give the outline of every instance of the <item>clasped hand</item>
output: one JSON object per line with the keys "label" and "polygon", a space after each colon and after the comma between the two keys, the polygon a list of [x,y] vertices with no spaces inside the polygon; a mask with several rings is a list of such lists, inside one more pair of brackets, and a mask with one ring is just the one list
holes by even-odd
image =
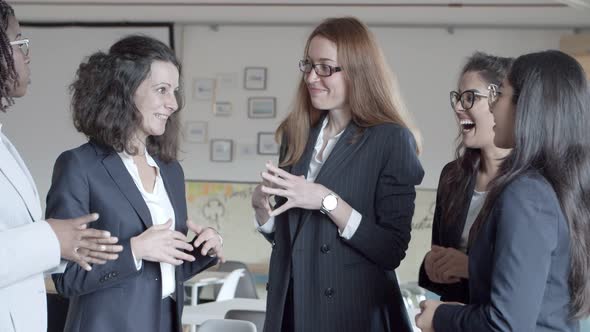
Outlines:
{"label": "clasped hand", "polygon": [[215,230],[209,227],[204,228],[187,220],[187,225],[197,236],[193,244],[189,243],[186,235],[174,230],[170,229],[173,220],[169,219],[165,224],[151,226],[148,230],[135,237],[131,238],[131,247],[136,259],[157,262],[168,263],[174,265],[180,265],[185,261],[191,262],[195,260],[194,256],[186,253],[191,251],[203,244],[201,251],[201,255],[216,255],[223,261],[221,238]]}
{"label": "clasped hand", "polygon": [[288,199],[284,204],[274,210],[270,211],[269,216],[276,216],[292,208],[299,208],[311,210],[320,210],[322,200],[330,191],[321,184],[313,183],[307,181],[304,176],[297,176],[289,173],[275,166],[270,162],[266,162],[266,170],[261,173],[263,182],[259,189],[263,194],[267,195],[266,199],[268,202],[268,196],[273,195],[280,196]]}
{"label": "clasped hand", "polygon": [[454,248],[450,248],[432,245],[432,249],[426,254],[424,266],[426,273],[431,281],[438,283],[446,284],[459,282],[461,277],[462,278],[468,279],[468,256],[462,252]]}

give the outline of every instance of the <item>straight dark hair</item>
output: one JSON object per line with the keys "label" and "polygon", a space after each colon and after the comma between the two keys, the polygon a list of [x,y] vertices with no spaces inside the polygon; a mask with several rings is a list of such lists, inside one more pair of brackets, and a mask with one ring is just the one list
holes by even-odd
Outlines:
{"label": "straight dark hair", "polygon": [[[461,207],[464,203],[464,196],[456,193],[466,193],[469,189],[469,185],[472,178],[477,172],[480,165],[480,149],[477,149],[465,147],[461,139],[461,133],[460,131],[456,139],[458,143],[455,152],[456,159],[449,169],[439,181],[439,197],[445,201],[440,205],[442,208],[442,215],[441,219],[443,223],[453,224],[459,221],[462,211]],[[494,84],[499,85],[506,76],[513,60],[512,58],[502,57],[495,56],[480,52],[474,52],[467,60],[461,71],[459,81],[466,73],[476,73],[488,84]]]}
{"label": "straight dark hair", "polygon": [[9,19],[15,17],[14,10],[8,3],[3,0],[0,0],[0,111],[6,112],[9,106],[14,104],[13,98],[10,96],[9,92],[17,82],[18,77],[14,63],[13,50],[6,32],[9,23]]}
{"label": "straight dark hair", "polygon": [[524,55],[516,59],[508,76],[508,80],[514,91],[513,102],[516,106],[515,115],[515,146],[500,166],[497,177],[492,181],[491,188],[483,208],[471,231],[470,241],[474,240],[482,226],[488,220],[496,200],[506,186],[518,177],[530,171],[537,171],[545,177],[554,189],[569,226],[571,258],[571,268],[569,277],[571,314],[574,320],[590,315],[590,130],[590,93],[583,69],[575,59],[559,51],[545,51]]}
{"label": "straight dark hair", "polygon": [[[167,45],[153,38],[139,35],[126,36],[112,45],[108,53],[96,52],[78,67],[75,80],[70,87],[72,94],[71,108],[75,127],[89,138],[102,145],[111,147],[118,152],[125,151],[132,155],[139,153],[132,146],[132,139],[142,122],[142,117],[134,102],[134,96],[139,86],[149,75],[153,61],[171,62],[181,73],[181,66],[174,53]],[[182,96],[177,92],[178,110],[167,119],[165,134],[158,136],[149,136],[146,142],[147,152],[166,162],[176,160],[179,146],[179,112],[182,107]]]}

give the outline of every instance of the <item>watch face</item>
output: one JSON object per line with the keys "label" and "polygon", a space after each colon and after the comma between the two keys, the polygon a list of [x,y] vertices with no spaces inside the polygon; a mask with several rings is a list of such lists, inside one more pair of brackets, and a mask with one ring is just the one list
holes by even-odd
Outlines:
{"label": "watch face", "polygon": [[331,211],[335,209],[337,205],[337,200],[336,196],[332,195],[329,195],[325,197],[323,201],[323,205],[326,210]]}

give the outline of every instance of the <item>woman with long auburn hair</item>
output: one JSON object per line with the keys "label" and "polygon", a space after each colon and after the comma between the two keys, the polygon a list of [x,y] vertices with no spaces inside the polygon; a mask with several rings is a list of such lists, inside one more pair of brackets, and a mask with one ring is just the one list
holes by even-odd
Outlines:
{"label": "woman with long auburn hair", "polygon": [[[405,119],[405,112],[391,73],[374,38],[366,26],[354,17],[326,19],[309,36],[299,68],[303,72],[294,109],[278,128],[277,135],[281,142],[279,168],[268,161],[261,175],[263,183],[256,188],[252,201],[260,231],[273,245],[270,264],[265,331],[411,331],[394,271],[404,257],[410,239],[411,221],[414,211],[415,187],[423,179],[423,170],[417,157],[418,145]],[[276,205],[272,206],[272,196],[276,197]]]}
{"label": "woman with long auburn hair", "polygon": [[579,331],[579,319],[590,315],[590,134],[590,93],[584,72],[575,59],[559,51],[546,51],[524,55],[516,59],[507,77],[500,86],[491,85],[488,98],[495,119],[494,142],[497,147],[512,149],[503,161],[492,184],[481,212],[470,231],[469,274],[470,300],[468,306],[429,300],[421,303],[422,312],[416,316],[416,324],[424,331],[448,332],[475,331]]}

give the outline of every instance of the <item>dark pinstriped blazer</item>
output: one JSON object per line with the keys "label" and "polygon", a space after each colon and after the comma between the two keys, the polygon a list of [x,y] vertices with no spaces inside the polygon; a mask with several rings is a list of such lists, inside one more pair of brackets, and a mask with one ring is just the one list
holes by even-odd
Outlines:
{"label": "dark pinstriped blazer", "polygon": [[[315,181],[332,190],[362,215],[362,220],[351,240],[345,240],[339,236],[336,225],[326,216],[315,210],[291,209],[275,218],[276,231],[266,237],[272,242],[273,247],[270,264],[265,332],[280,332],[289,280],[292,279],[295,331],[307,332],[410,331],[412,331],[393,270],[398,267],[405,254],[410,238],[411,222],[414,210],[415,186],[421,183],[424,173],[415,151],[417,146],[409,130],[393,124],[385,124],[368,128],[352,143],[351,139],[359,129],[352,121],[346,129],[320,170]],[[285,170],[296,175],[306,175],[317,137],[321,127],[321,120],[311,131],[306,150],[300,161]]]}
{"label": "dark pinstriped blazer", "polygon": [[[448,202],[447,197],[440,197],[441,188],[444,184],[441,181],[452,167],[457,167],[457,159],[445,165],[440,175],[437,193],[435,210],[432,228],[432,244],[445,247],[459,248],[461,237],[465,224],[475,186],[477,173],[472,176],[465,192],[457,192],[458,195],[462,195],[463,199],[462,205],[458,208],[462,211],[459,220],[452,221],[442,220],[442,207]],[[455,302],[468,303],[469,299],[469,286],[467,278],[456,283],[450,284],[441,284],[431,281],[426,273],[423,260],[420,268],[419,275],[419,286],[427,289],[441,296],[441,301],[450,301]]]}

